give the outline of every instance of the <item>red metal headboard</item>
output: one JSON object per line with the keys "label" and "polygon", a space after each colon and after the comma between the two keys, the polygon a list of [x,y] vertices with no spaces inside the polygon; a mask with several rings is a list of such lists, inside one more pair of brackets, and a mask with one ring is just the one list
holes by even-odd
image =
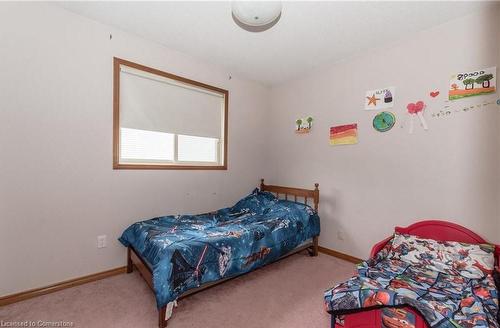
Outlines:
{"label": "red metal headboard", "polygon": [[[487,241],[477,234],[464,227],[454,223],[440,220],[423,220],[406,227],[396,227],[394,231],[401,233],[414,235],[422,238],[426,238],[441,241],[452,241],[476,244],[488,243]],[[372,248],[371,257],[375,256],[386,244],[392,237],[390,237],[378,243]],[[496,265],[498,269],[500,258],[500,245],[495,245],[495,251]]]}

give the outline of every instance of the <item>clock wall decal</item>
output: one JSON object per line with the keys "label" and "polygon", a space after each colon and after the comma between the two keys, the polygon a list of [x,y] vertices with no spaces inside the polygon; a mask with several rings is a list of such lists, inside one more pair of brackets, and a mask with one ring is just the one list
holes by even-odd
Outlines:
{"label": "clock wall decal", "polygon": [[394,114],[390,112],[385,111],[379,113],[374,117],[373,121],[373,125],[374,129],[380,132],[386,132],[392,129],[395,124],[396,120],[395,116]]}

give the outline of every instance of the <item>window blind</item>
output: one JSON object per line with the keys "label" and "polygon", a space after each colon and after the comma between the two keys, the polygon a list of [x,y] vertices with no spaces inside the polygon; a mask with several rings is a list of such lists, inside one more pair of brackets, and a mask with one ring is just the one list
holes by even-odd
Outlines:
{"label": "window blind", "polygon": [[129,162],[133,163],[146,161],[151,162],[160,162],[173,161],[175,154],[175,134],[126,128],[120,128],[120,138],[121,142],[120,149],[120,158],[125,162]]}
{"label": "window blind", "polygon": [[224,99],[220,94],[195,88],[177,81],[127,67],[122,66],[120,72],[120,127],[125,128],[204,137],[220,139],[222,134]]}

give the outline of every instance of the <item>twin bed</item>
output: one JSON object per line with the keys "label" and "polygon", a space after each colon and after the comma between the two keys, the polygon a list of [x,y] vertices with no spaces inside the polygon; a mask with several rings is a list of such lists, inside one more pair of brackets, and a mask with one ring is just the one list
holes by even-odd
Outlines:
{"label": "twin bed", "polygon": [[[136,268],[154,292],[159,313],[159,327],[165,327],[174,302],[179,299],[251,271],[287,256],[308,249],[311,256],[318,256],[318,238],[320,231],[320,223],[318,214],[319,194],[318,183],[313,190],[267,185],[261,180],[260,190],[256,189],[250,194],[231,207],[204,214],[194,215],[165,216],[135,223],[125,230],[119,240],[128,248],[127,257],[127,272],[131,272]],[[312,207],[308,205],[308,201],[312,201]]]}

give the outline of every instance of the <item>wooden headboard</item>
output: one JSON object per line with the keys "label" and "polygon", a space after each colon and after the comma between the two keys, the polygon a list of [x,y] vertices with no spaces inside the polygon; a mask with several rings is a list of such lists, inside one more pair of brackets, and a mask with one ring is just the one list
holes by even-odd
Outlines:
{"label": "wooden headboard", "polygon": [[297,202],[297,198],[304,198],[304,204],[308,204],[309,199],[313,200],[313,208],[318,212],[319,200],[319,184],[315,182],[315,189],[306,189],[286,187],[273,185],[267,185],[264,183],[264,179],[261,179],[260,190],[263,191],[267,191],[276,194],[277,197],[284,194],[284,197],[287,201],[289,198],[289,196],[292,196],[294,201]]}

